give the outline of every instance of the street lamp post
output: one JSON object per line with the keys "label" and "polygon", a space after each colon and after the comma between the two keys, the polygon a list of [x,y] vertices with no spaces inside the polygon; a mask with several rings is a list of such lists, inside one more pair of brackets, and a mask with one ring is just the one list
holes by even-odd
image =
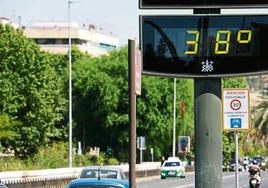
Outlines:
{"label": "street lamp post", "polygon": [[69,147],[68,156],[68,162],[70,169],[72,166],[72,64],[71,47],[71,32],[70,15],[70,10],[72,1],[69,0],[68,3],[68,37],[69,41],[68,50],[69,59],[68,63],[69,73],[69,144],[68,149]]}
{"label": "street lamp post", "polygon": [[175,157],[176,145],[176,78],[174,78],[174,94],[173,109],[173,149],[172,156]]}

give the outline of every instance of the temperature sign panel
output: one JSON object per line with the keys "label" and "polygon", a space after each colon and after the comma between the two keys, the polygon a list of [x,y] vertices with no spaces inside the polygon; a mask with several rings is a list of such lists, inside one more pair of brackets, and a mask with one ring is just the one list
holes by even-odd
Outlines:
{"label": "temperature sign panel", "polygon": [[247,89],[223,89],[222,96],[222,102],[223,120],[222,122],[223,126],[223,130],[236,131],[242,130],[246,130],[250,129],[250,121],[249,90]]}
{"label": "temperature sign panel", "polygon": [[236,16],[141,16],[140,20],[141,24],[141,46],[143,57],[143,73],[148,74],[177,76],[184,77],[216,77],[239,76],[268,72],[268,15],[240,15]]}
{"label": "temperature sign panel", "polygon": [[267,0],[231,0],[233,1],[227,0],[140,0],[140,7],[141,9],[145,8],[155,8],[153,9],[160,8],[183,8],[188,7],[192,8],[197,7],[250,7],[248,6],[255,7],[264,7],[268,4]]}

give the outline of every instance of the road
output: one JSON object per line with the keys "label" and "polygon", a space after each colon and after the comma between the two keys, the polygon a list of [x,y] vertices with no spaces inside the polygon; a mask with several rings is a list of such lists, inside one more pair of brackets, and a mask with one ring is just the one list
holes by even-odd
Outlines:
{"label": "road", "polygon": [[[161,176],[157,177],[146,178],[142,179],[137,182],[137,188],[195,188],[194,175],[193,173],[187,173],[186,177],[185,179],[175,178],[170,178],[161,180],[160,177]],[[223,184],[222,188],[235,188],[235,173],[233,172],[229,172],[227,173],[223,173]],[[249,188],[248,183],[249,177],[248,179],[248,174],[243,172],[239,174],[239,188]],[[262,182],[261,183],[261,188],[268,188],[268,172],[262,172],[261,175]]]}

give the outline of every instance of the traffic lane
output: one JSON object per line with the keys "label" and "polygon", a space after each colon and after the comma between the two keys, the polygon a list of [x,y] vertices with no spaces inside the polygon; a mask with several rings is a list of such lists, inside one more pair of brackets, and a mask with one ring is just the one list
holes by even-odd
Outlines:
{"label": "traffic lane", "polygon": [[[195,186],[194,178],[194,174],[186,174],[186,178],[185,179],[177,178],[169,178],[161,180],[160,176],[149,179],[138,180],[137,187],[138,188],[152,188],[150,187],[157,188],[166,188],[164,187],[173,188],[194,188]],[[236,182],[235,181],[235,174],[234,172],[231,172],[227,173],[223,173],[223,186],[221,187],[226,188],[235,187]],[[239,173],[239,187],[242,188],[248,188],[248,185],[249,177],[248,173]],[[262,180],[261,185],[261,187],[268,187],[268,172],[262,172],[261,175]]]}
{"label": "traffic lane", "polygon": [[194,173],[193,172],[187,173],[186,174],[186,178],[173,177],[164,179],[160,179],[160,174],[159,176],[155,176],[151,178],[143,179],[138,179],[137,188],[185,188],[183,187],[188,188],[194,187]]}
{"label": "traffic lane", "polygon": [[[235,187],[236,180],[235,178],[235,174],[234,172],[232,173],[228,173],[228,175],[224,174],[226,175],[223,177],[223,188],[234,187]],[[247,173],[239,173],[239,188],[248,188],[249,186],[249,174]],[[268,187],[268,172],[261,172],[261,187],[265,188]]]}

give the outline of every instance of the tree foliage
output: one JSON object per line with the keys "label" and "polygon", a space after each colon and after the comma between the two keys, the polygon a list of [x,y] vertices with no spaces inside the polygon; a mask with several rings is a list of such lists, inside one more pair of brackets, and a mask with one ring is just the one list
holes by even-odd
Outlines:
{"label": "tree foliage", "polygon": [[8,25],[4,26],[0,24],[0,96],[1,100],[0,107],[0,113],[5,113],[21,123],[19,125],[14,127],[15,134],[14,138],[10,138],[10,145],[17,155],[23,157],[29,156],[35,154],[37,151],[39,146],[45,143],[49,137],[57,136],[57,130],[54,125],[62,121],[66,110],[65,106],[66,102],[63,90],[65,81],[63,75],[62,68],[65,63],[60,57],[53,56],[41,51],[39,47],[31,40],[26,38],[20,30],[16,30],[12,27]]}
{"label": "tree foliage", "polygon": [[[104,150],[108,147],[112,147],[115,155],[122,159],[127,159],[129,122],[128,124],[129,99],[128,86],[127,48],[123,48],[118,51],[114,51],[108,56],[104,56],[97,58],[84,58],[74,64],[74,119],[76,123],[76,136],[78,140],[84,140],[85,146],[99,146]],[[172,140],[173,114],[173,79],[142,76],[142,95],[137,97],[137,135],[146,137],[147,148],[154,148],[157,156],[165,154],[169,155],[171,150]],[[185,120],[187,125],[186,132],[190,133],[193,126],[193,111],[192,82],[189,80],[182,79],[177,81],[177,122],[178,127],[182,127],[182,123],[180,111],[180,105],[183,97],[186,104]],[[178,134],[183,134],[182,128],[178,128]]]}
{"label": "tree foliage", "polygon": [[[0,105],[0,141],[3,146],[14,150],[17,156],[26,158],[35,154],[39,147],[55,141],[61,141],[66,139],[67,129],[67,115],[68,109],[67,100],[68,89],[67,56],[45,53],[31,40],[24,37],[22,31],[16,30],[10,26],[0,25],[0,96],[1,100]],[[73,70],[73,102],[74,142],[82,141],[84,148],[98,146],[103,151],[112,147],[112,155],[117,157],[121,160],[126,160],[128,156],[129,119],[128,114],[129,108],[127,48],[124,47],[105,56],[95,57],[82,53],[76,48],[72,48]],[[151,77],[142,75],[142,95],[137,97],[137,136],[145,136],[147,148],[146,154],[150,157],[149,148],[154,148],[155,158],[164,155],[171,155],[172,147],[173,113],[173,78]],[[194,115],[193,110],[193,81],[188,79],[177,79],[176,126],[177,135],[188,135],[193,138]],[[223,153],[228,157],[233,149],[233,133],[223,133]],[[224,79],[223,87],[247,87],[244,77],[236,79]],[[185,117],[182,121],[181,106],[183,100],[185,104]]]}

